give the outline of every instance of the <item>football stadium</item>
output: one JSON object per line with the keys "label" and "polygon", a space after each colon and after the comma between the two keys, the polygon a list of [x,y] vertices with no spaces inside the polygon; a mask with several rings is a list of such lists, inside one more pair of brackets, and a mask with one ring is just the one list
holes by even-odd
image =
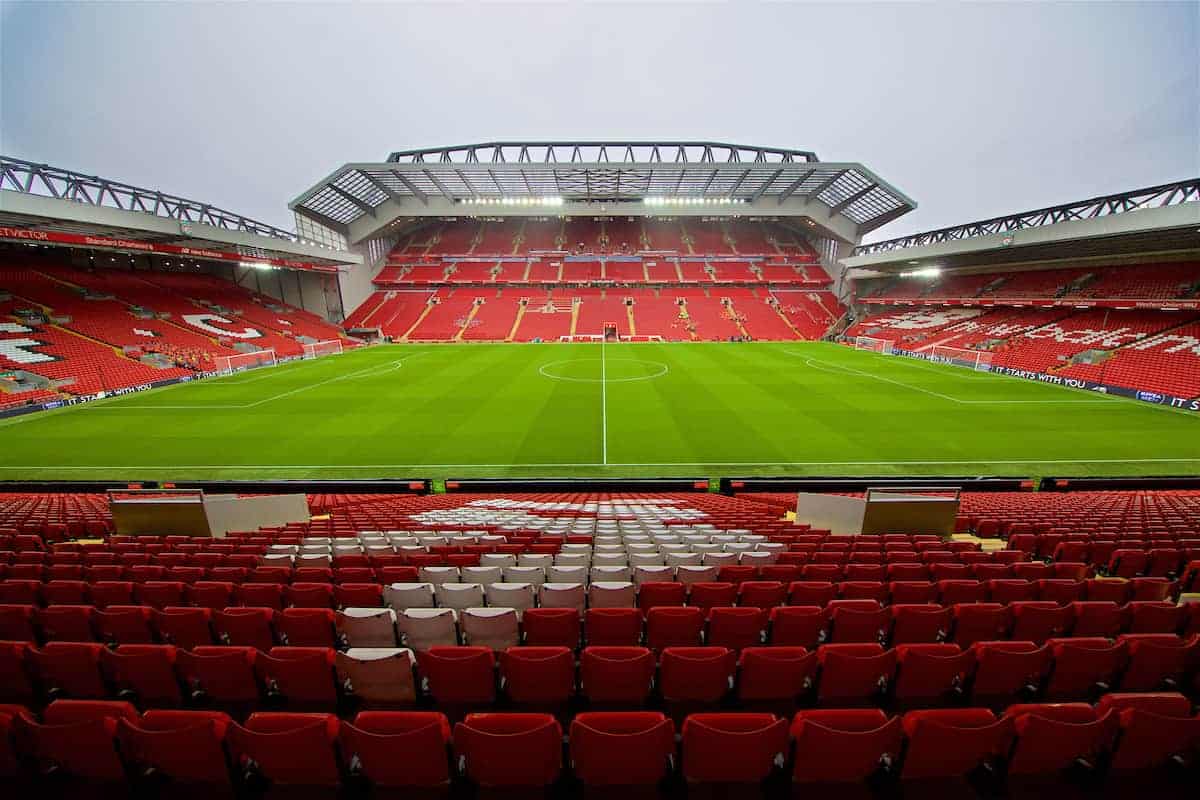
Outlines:
{"label": "football stadium", "polygon": [[278,188],[290,227],[133,181],[16,156],[0,155],[0,776],[24,796],[103,797],[584,797],[615,793],[672,798],[1189,796],[1200,782],[1200,175],[1047,205],[1040,193],[1003,215],[887,237],[921,203],[869,162],[823,160],[801,140],[767,146],[701,139],[502,139],[378,152],[379,161],[313,160],[312,176]]}

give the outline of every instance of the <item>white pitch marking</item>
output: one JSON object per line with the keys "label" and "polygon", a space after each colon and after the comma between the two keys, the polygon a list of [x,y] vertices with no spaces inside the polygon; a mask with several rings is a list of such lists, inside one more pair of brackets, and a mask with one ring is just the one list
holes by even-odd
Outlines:
{"label": "white pitch marking", "polygon": [[607,403],[606,398],[606,358],[605,341],[603,338],[601,342],[602,354],[601,359],[602,373],[601,377],[602,399],[602,459],[604,464],[607,464],[608,459],[607,454],[607,411],[606,407]]}

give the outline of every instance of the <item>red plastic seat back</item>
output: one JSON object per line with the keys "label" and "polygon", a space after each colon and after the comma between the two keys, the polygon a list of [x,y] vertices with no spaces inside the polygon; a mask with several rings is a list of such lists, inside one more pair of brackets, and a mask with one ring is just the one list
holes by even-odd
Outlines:
{"label": "red plastic seat back", "polygon": [[800,783],[826,783],[861,782],[885,765],[897,763],[903,740],[900,717],[889,718],[883,711],[876,709],[804,710],[796,714],[790,732],[795,744],[795,761],[793,769],[793,780]]}
{"label": "red plastic seat back", "polygon": [[358,714],[353,724],[342,723],[339,741],[343,761],[348,764],[357,760],[365,777],[375,785],[387,787],[436,787],[449,783],[448,748],[451,738],[449,722],[443,714],[434,712],[409,712],[365,711]]}
{"label": "red plastic seat back", "polygon": [[774,767],[783,763],[788,746],[788,722],[769,714],[699,713],[690,715],[682,726],[682,754],[683,774],[688,781],[703,783],[754,783],[765,779]]}
{"label": "red plastic seat back", "polygon": [[633,711],[629,712],[585,712],[576,715],[570,727],[570,752],[575,774],[587,785],[652,785],[661,780],[670,768],[675,753],[674,724],[661,713]]}
{"label": "red plastic seat back", "polygon": [[556,719],[549,714],[470,714],[454,728],[454,749],[469,778],[481,787],[536,787],[549,785],[557,778],[561,767],[562,730]]}
{"label": "red plastic seat back", "polygon": [[123,751],[131,761],[143,767],[152,767],[170,778],[183,782],[225,784],[230,781],[223,744],[230,721],[228,716],[221,712],[149,710],[136,722],[122,720],[118,726],[118,737]]}
{"label": "red plastic seat back", "polygon": [[331,714],[259,713],[251,714],[244,727],[231,722],[227,735],[231,753],[236,760],[245,767],[252,766],[273,783],[285,785],[336,786],[340,778],[334,751],[339,725],[337,717]]}
{"label": "red plastic seat back", "polygon": [[904,715],[902,722],[908,745],[901,776],[906,779],[925,778],[958,778],[990,760],[998,759],[1008,752],[1014,731],[1012,718],[997,718],[987,709],[969,708],[913,711]]}
{"label": "red plastic seat back", "polygon": [[437,702],[454,704],[473,703],[492,703],[495,694],[494,652],[488,647],[465,646],[459,647],[433,646],[429,650],[416,653],[420,672],[427,689]]}
{"label": "red plastic seat back", "polygon": [[518,703],[535,703],[552,704],[565,703],[574,692],[575,671],[573,651],[565,647],[537,647],[526,646],[509,648],[500,655],[500,663],[503,685],[510,699]]}
{"label": "red plastic seat back", "polygon": [[618,702],[631,703],[642,703],[650,691],[655,671],[655,658],[649,649],[640,647],[585,647],[581,655],[581,686],[583,695],[593,702],[608,703]]}
{"label": "red plastic seat back", "polygon": [[662,653],[660,666],[661,688],[664,699],[671,701],[686,701],[708,703],[716,702],[732,689],[736,667],[736,654],[725,647],[675,647],[665,649]]}

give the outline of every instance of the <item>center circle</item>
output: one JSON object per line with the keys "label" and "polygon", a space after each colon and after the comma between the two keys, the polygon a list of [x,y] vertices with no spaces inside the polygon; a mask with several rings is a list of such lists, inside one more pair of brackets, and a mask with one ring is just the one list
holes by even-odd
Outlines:
{"label": "center circle", "polygon": [[[539,367],[538,371],[542,376],[556,380],[585,383],[614,383],[650,380],[661,377],[669,372],[668,366],[661,362],[631,358],[610,357],[605,359],[597,358],[582,358],[568,359],[546,363]],[[603,379],[601,376],[601,366],[603,362]]]}

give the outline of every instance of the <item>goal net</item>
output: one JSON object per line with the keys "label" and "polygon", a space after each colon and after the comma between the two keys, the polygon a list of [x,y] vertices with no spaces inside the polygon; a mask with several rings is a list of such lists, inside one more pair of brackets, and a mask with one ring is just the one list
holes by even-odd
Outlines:
{"label": "goal net", "polygon": [[889,340],[860,336],[855,338],[855,349],[887,354],[893,353],[893,342]]}
{"label": "goal net", "polygon": [[340,340],[327,340],[303,345],[303,358],[309,359],[327,355],[339,354],[343,352],[342,343]]}
{"label": "goal net", "polygon": [[221,374],[227,374],[248,369],[265,366],[272,366],[276,364],[275,350],[270,349],[256,351],[227,356],[217,356],[214,360],[216,371]]}
{"label": "goal net", "polygon": [[977,371],[990,371],[992,364],[993,352],[943,346],[933,346],[927,353],[930,359],[939,362],[969,367]]}

